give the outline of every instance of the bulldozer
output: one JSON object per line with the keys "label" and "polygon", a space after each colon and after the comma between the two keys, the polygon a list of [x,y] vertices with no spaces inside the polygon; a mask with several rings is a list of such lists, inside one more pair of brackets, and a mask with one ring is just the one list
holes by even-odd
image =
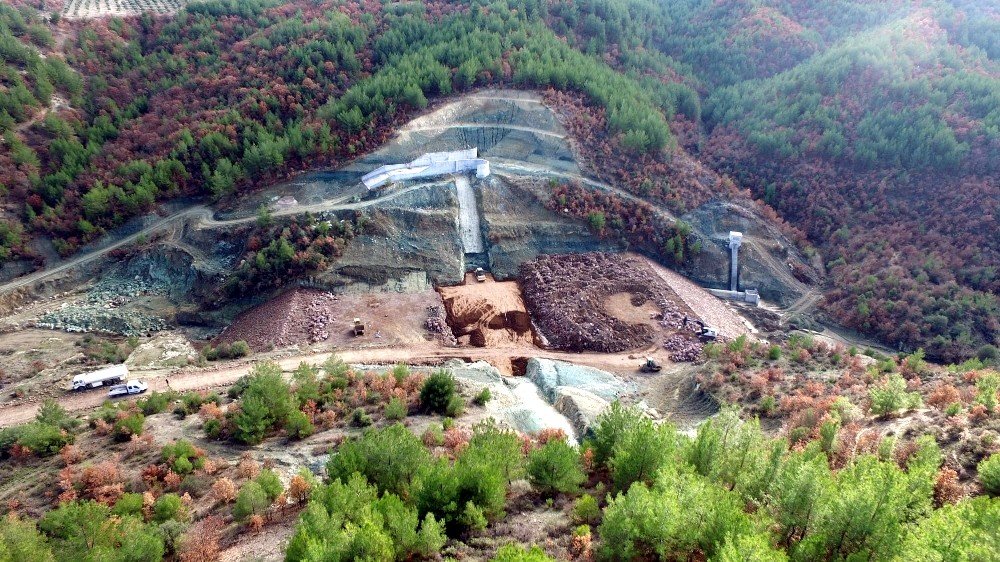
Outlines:
{"label": "bulldozer", "polygon": [[650,357],[647,357],[644,363],[639,368],[640,372],[647,373],[651,373],[660,372],[662,368],[660,364]]}
{"label": "bulldozer", "polygon": [[697,335],[702,342],[710,342],[715,341],[718,337],[718,329],[712,326],[708,326],[704,322],[695,319],[689,320],[685,315],[684,322],[684,327],[687,328],[689,323],[693,323],[695,326]]}
{"label": "bulldozer", "polygon": [[365,331],[365,326],[359,317],[355,317],[353,321],[353,327],[352,334],[356,337],[364,335]]}
{"label": "bulldozer", "polygon": [[718,336],[718,332],[715,327],[707,326],[701,326],[700,330],[698,335],[701,340],[707,342],[711,342],[716,340]]}

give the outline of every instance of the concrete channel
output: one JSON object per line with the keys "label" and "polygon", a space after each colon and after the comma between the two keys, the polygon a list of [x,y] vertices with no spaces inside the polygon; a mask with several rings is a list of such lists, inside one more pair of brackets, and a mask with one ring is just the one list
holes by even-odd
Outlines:
{"label": "concrete channel", "polygon": [[455,182],[459,203],[459,228],[465,254],[477,254],[486,251],[482,235],[476,195],[467,175],[456,176]]}

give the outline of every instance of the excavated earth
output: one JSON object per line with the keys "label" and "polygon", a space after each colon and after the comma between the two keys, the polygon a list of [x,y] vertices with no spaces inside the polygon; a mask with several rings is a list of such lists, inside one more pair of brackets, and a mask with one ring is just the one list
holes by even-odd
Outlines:
{"label": "excavated earth", "polygon": [[497,282],[490,278],[483,282],[478,282],[469,274],[464,285],[439,288],[447,316],[447,322],[459,343],[480,347],[499,347],[510,345],[536,343],[530,318],[516,281]]}

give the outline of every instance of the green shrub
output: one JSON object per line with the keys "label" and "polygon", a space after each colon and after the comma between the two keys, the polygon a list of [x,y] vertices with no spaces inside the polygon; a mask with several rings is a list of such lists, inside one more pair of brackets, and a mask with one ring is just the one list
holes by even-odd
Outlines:
{"label": "green shrub", "polygon": [[53,562],[56,560],[44,534],[40,533],[34,521],[30,519],[20,519],[16,514],[12,513],[5,517],[0,529],[0,560],[7,562]]}
{"label": "green shrub", "polygon": [[552,440],[529,454],[527,470],[531,484],[544,495],[550,496],[560,493],[571,493],[576,491],[586,478],[581,467],[578,451],[563,440]]}
{"label": "green shrub", "polygon": [[441,369],[434,372],[424,383],[420,392],[420,403],[421,407],[425,412],[441,414],[446,414],[455,396],[455,390],[456,386],[455,379],[449,371]]}
{"label": "green shrub", "polygon": [[945,414],[950,417],[958,415],[962,410],[962,405],[957,402],[948,405],[945,410]]}
{"label": "green shrub", "polygon": [[307,415],[299,410],[294,410],[289,415],[285,425],[285,430],[289,437],[293,439],[303,439],[311,435],[315,432],[315,428]]}
{"label": "green shrub", "polygon": [[167,493],[158,498],[155,502],[153,508],[154,520],[161,523],[170,520],[185,521],[188,517],[185,507],[181,499],[177,494],[171,493]]}
{"label": "green shrub", "polygon": [[204,423],[203,428],[207,437],[210,439],[216,439],[220,438],[222,431],[222,422],[216,418],[211,418]]}
{"label": "green shrub", "polygon": [[70,431],[78,427],[80,422],[75,417],[71,417],[66,410],[53,399],[49,398],[44,400],[40,406],[34,419],[39,423],[56,427],[63,430]]}
{"label": "green shrub", "polygon": [[880,385],[869,389],[869,396],[871,403],[871,412],[877,416],[888,416],[900,410],[912,408],[919,406],[921,401],[919,393],[906,393],[906,382],[899,374],[892,374]]}
{"label": "green shrub", "polygon": [[193,444],[186,440],[181,439],[172,444],[168,444],[164,446],[161,452],[161,456],[164,462],[168,463],[173,471],[179,474],[187,474],[196,468],[201,468],[204,464],[203,454],[195,448]]}
{"label": "green shrub", "polygon": [[239,521],[243,521],[252,515],[264,513],[270,504],[268,500],[267,495],[261,486],[256,482],[252,481],[247,483],[241,488],[236,500],[233,512],[234,517]]}
{"label": "green shrub", "polygon": [[774,345],[769,348],[768,353],[768,359],[774,361],[780,359],[782,352],[780,346]]}
{"label": "green shrub", "polygon": [[402,384],[402,382],[410,375],[410,370],[408,366],[401,363],[394,366],[390,373],[394,378],[398,384]]}
{"label": "green shrub", "polygon": [[239,358],[244,357],[250,354],[251,350],[248,344],[245,340],[237,340],[231,344],[230,349],[230,358]]}
{"label": "green shrub", "polygon": [[596,418],[594,427],[592,443],[596,462],[600,464],[605,464],[611,459],[614,449],[629,431],[643,420],[644,416],[634,407],[625,407],[617,400]]}
{"label": "green shrub", "polygon": [[398,424],[382,429],[369,430],[360,438],[344,442],[330,458],[326,466],[329,477],[346,483],[352,474],[359,473],[382,492],[388,492],[406,497],[414,478],[421,469],[430,463],[430,455],[418,438],[402,425]]}
{"label": "green shrub", "polygon": [[262,401],[254,397],[241,399],[238,411],[231,416],[234,429],[233,435],[235,439],[243,443],[253,445],[261,443],[274,422],[269,415],[267,407]]}
{"label": "green shrub", "polygon": [[386,405],[384,409],[384,414],[387,420],[398,421],[404,419],[407,414],[407,407],[404,401],[396,397],[392,397]]}
{"label": "green shrub", "polygon": [[442,526],[433,514],[427,513],[421,522],[416,508],[405,503],[393,494],[384,494],[380,497],[377,489],[365,481],[363,476],[354,474],[345,482],[336,479],[330,485],[315,488],[309,504],[301,516],[286,550],[285,559],[289,561],[316,560],[403,560],[432,558],[439,554],[446,541]]}
{"label": "green shrub", "polygon": [[125,493],[117,501],[112,509],[111,513],[120,516],[133,516],[142,517],[142,512],[144,504],[142,494],[136,493]]}
{"label": "green shrub", "polygon": [[977,467],[979,479],[985,492],[992,496],[1000,496],[1000,453],[994,453],[989,457],[981,461]]}
{"label": "green shrub", "polygon": [[424,465],[414,480],[413,495],[415,503],[421,513],[430,512],[444,522],[450,536],[455,536],[470,529],[482,529],[488,521],[502,516],[510,480],[516,478],[524,459],[515,433],[501,430],[493,424],[479,424],[475,428],[468,446],[461,451],[453,464],[444,459]]}
{"label": "green shrub", "polygon": [[116,440],[121,441],[125,441],[130,439],[132,435],[141,435],[143,431],[144,427],[145,416],[140,412],[137,411],[117,421],[113,427],[113,435]]}
{"label": "green shrub", "polygon": [[185,412],[189,415],[197,412],[205,400],[198,392],[189,392],[181,397],[181,404],[183,405]]}
{"label": "green shrub", "polygon": [[367,427],[373,424],[373,419],[364,409],[359,407],[352,412],[351,419],[351,425],[358,427]]}
{"label": "green shrub", "polygon": [[16,438],[16,443],[30,450],[37,455],[43,457],[56,454],[66,445],[74,441],[72,434],[55,426],[36,422],[32,422],[20,427],[8,434]]}
{"label": "green shrub", "polygon": [[175,394],[172,392],[158,392],[154,391],[136,402],[137,407],[147,416],[161,413],[166,410],[169,405],[174,399]]}
{"label": "green shrub", "polygon": [[473,403],[481,407],[483,406],[491,400],[492,396],[490,389],[488,387],[484,387],[475,397],[473,400]]}
{"label": "green shrub", "polygon": [[728,534],[738,535],[749,532],[754,528],[750,518],[744,511],[740,497],[696,474],[678,473],[669,469],[661,471],[653,488],[637,482],[625,494],[621,494],[610,500],[598,531],[601,538],[601,553],[605,558],[615,560],[642,559],[645,552],[668,552],[673,559],[686,559],[699,553],[711,559]]}
{"label": "green shrub", "polygon": [[759,409],[761,413],[765,415],[769,415],[775,411],[777,407],[777,402],[774,396],[770,395],[766,395],[760,400]]}
{"label": "green shrub", "polygon": [[465,400],[460,396],[456,394],[449,399],[445,412],[445,414],[450,418],[455,418],[460,416],[464,413],[465,407]]}
{"label": "green shrub", "polygon": [[977,394],[976,399],[976,403],[984,406],[989,412],[993,412],[997,410],[997,397],[1000,390],[1000,373],[989,371],[981,374],[976,381]]}
{"label": "green shrub", "polygon": [[491,560],[494,562],[555,562],[555,559],[549,557],[539,546],[532,546],[529,550],[521,545],[510,543],[498,549],[496,556]]}
{"label": "green shrub", "polygon": [[280,479],[274,471],[265,468],[254,481],[261,487],[270,503],[274,501],[285,489]]}
{"label": "green shrub", "polygon": [[596,524],[600,518],[601,514],[601,510],[595,497],[589,494],[583,494],[575,503],[573,508],[572,517],[575,522],[589,524]]}

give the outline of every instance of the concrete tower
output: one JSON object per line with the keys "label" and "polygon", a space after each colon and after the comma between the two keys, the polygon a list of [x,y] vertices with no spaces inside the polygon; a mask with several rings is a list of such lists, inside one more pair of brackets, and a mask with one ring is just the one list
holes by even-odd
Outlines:
{"label": "concrete tower", "polygon": [[743,234],[740,232],[730,231],[729,236],[729,246],[731,253],[730,276],[730,285],[729,289],[734,292],[738,291],[739,284],[738,269],[738,250],[742,243]]}

